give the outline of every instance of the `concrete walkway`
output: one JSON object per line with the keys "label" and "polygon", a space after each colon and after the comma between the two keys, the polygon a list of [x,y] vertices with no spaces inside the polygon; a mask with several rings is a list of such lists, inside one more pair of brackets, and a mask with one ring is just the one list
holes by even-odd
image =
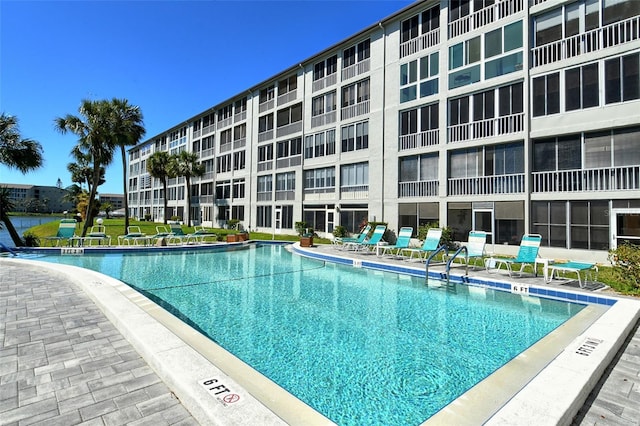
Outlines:
{"label": "concrete walkway", "polygon": [[196,425],[197,423],[168,388],[83,291],[65,278],[37,268],[29,268],[3,264],[0,268],[0,425],[124,425]]}
{"label": "concrete walkway", "polygon": [[[198,424],[175,396],[90,299],[75,283],[61,275],[44,270],[4,263],[0,267],[0,425],[72,425],[76,424],[97,425],[147,424],[160,425],[191,425]],[[573,425],[640,425],[640,332],[637,326],[574,420]]]}

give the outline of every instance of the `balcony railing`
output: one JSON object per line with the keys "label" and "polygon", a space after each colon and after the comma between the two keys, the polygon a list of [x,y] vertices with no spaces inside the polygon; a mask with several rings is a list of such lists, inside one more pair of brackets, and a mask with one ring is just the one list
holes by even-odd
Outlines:
{"label": "balcony railing", "polygon": [[200,158],[204,158],[213,157],[214,155],[214,150],[213,148],[209,148],[201,151],[201,153]]}
{"label": "balcony railing", "polygon": [[448,27],[449,33],[449,38],[453,38],[467,33],[519,12],[523,10],[525,0],[506,0],[498,1],[492,5],[481,9],[470,15],[468,15],[449,23]]}
{"label": "balcony railing", "polygon": [[227,142],[220,145],[219,152],[222,153],[227,152],[232,150],[232,144],[231,142]]}
{"label": "balcony railing", "polygon": [[640,39],[640,16],[636,16],[629,19],[596,29],[551,43],[532,48],[532,67],[536,67],[560,61],[602,49],[619,45]]}
{"label": "balcony railing", "polygon": [[273,109],[275,103],[274,99],[271,99],[259,104],[259,113],[261,113],[268,110]]}
{"label": "balcony railing", "polygon": [[491,176],[484,176],[460,178],[448,178],[448,195],[452,196],[461,195],[480,195],[503,194],[512,194],[524,192],[525,177],[524,173],[520,174],[516,174]]}
{"label": "balcony railing", "polygon": [[201,132],[202,132],[199,128],[198,130],[194,130],[193,133],[193,139],[196,139],[200,137],[201,136]]}
{"label": "balcony railing", "polygon": [[246,110],[239,113],[236,113],[234,116],[234,123],[236,123],[240,121],[245,120],[247,116],[247,112]]}
{"label": "balcony railing", "polygon": [[314,116],[311,119],[311,126],[312,128],[321,126],[333,123],[336,121],[336,112],[335,110],[320,115]]}
{"label": "balcony railing", "polygon": [[341,109],[341,119],[343,120],[355,117],[361,115],[369,113],[370,103],[371,101],[368,100],[348,106]]}
{"label": "balcony railing", "polygon": [[276,162],[276,167],[277,169],[290,167],[298,166],[302,164],[302,155],[298,155],[296,156],[286,157],[277,159]]}
{"label": "balcony railing", "polygon": [[400,46],[400,58],[413,54],[433,46],[435,46],[440,43],[440,29],[436,27],[436,29],[412,39],[402,43]]}
{"label": "balcony railing", "polygon": [[302,131],[302,121],[298,121],[290,124],[279,127],[276,130],[276,137],[279,137],[284,136]]}
{"label": "balcony railing", "polygon": [[419,197],[438,196],[439,190],[439,184],[437,180],[432,180],[430,181],[422,181],[404,182],[400,182],[398,188],[398,196],[402,198],[403,197]]}
{"label": "balcony railing", "polygon": [[297,97],[297,90],[293,90],[278,96],[277,101],[277,105],[279,106],[292,101],[296,99]]}
{"label": "balcony railing", "polygon": [[273,129],[271,129],[261,133],[258,133],[258,142],[262,142],[273,139]]}
{"label": "balcony railing", "polygon": [[213,132],[215,129],[215,124],[211,124],[211,125],[203,127],[202,130],[202,135],[204,136],[206,134]]}
{"label": "balcony railing", "polygon": [[448,127],[448,143],[481,139],[491,137],[522,132],[524,131],[525,121],[524,112],[518,114],[461,124]]}
{"label": "balcony railing", "polygon": [[337,72],[334,72],[334,73],[326,76],[317,80],[313,81],[312,86],[312,91],[315,92],[319,90],[321,90],[332,85],[336,84],[337,80]]}
{"label": "balcony railing", "polygon": [[212,204],[214,201],[214,196],[212,195],[200,195],[200,204]]}
{"label": "balcony railing", "polygon": [[532,192],[576,192],[609,191],[636,190],[640,190],[640,166],[628,166],[622,167],[570,170],[538,172],[532,172]]}
{"label": "balcony railing", "polygon": [[217,125],[218,129],[229,126],[233,124],[233,117],[229,117],[221,120],[218,120]]}
{"label": "balcony railing", "polygon": [[272,199],[272,192],[258,192],[257,195],[257,201],[271,201]]}
{"label": "balcony railing", "polygon": [[413,134],[403,135],[399,136],[399,145],[398,149],[401,151],[410,149],[419,148],[436,145],[439,143],[439,133],[438,129],[434,129],[423,132]]}
{"label": "balcony railing", "polygon": [[268,160],[270,161],[258,162],[257,167],[257,171],[259,172],[263,171],[272,170],[273,166],[273,162],[272,160]]}
{"label": "balcony railing", "polygon": [[242,138],[233,141],[233,148],[236,149],[241,148],[246,146],[246,138]]}
{"label": "balcony railing", "polygon": [[287,190],[281,191],[276,190],[275,193],[275,199],[276,201],[283,200],[295,200],[295,191],[291,190]]}
{"label": "balcony railing", "polygon": [[369,71],[370,67],[370,59],[368,58],[347,67],[342,70],[342,81],[346,80],[350,78],[354,77]]}
{"label": "balcony railing", "polygon": [[353,200],[368,199],[369,196],[368,185],[354,185],[350,186],[340,186],[340,196],[342,200]]}
{"label": "balcony railing", "polygon": [[309,201],[332,200],[336,198],[336,191],[335,187],[327,187],[325,188],[308,188],[304,189],[304,200]]}

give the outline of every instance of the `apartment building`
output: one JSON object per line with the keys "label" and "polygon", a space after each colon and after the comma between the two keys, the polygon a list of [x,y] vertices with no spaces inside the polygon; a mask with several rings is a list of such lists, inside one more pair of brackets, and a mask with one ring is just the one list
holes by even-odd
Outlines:
{"label": "apartment building", "polygon": [[[425,1],[414,3],[374,25],[195,116],[175,118],[178,124],[134,147],[129,154],[129,204],[132,216],[183,217],[187,207],[193,223],[222,228],[229,219],[239,219],[245,228],[293,234],[295,221],[305,221],[320,234],[330,234],[337,224],[355,232],[364,221],[386,221],[392,230],[434,222],[452,227],[456,239],[464,242],[470,229],[488,231],[492,251],[513,252],[524,232],[542,234],[544,256],[604,260],[608,250],[623,242],[640,240],[640,1],[625,0],[472,0]],[[144,163],[157,150],[175,153],[185,149],[197,153],[207,172],[191,182],[191,206],[187,206],[183,178],[172,179],[165,195],[160,181],[149,176]],[[163,198],[168,197],[169,212],[163,212]]]}

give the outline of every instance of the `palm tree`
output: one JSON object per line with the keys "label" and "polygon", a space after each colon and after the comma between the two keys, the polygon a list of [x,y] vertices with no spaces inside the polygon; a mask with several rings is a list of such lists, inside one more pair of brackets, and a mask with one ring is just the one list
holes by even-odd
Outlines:
{"label": "palm tree", "polygon": [[[39,168],[43,162],[43,150],[41,145],[36,141],[29,139],[23,139],[20,134],[17,118],[3,113],[0,116],[0,163],[11,168],[16,168],[23,173]],[[0,223],[4,223],[13,241],[16,246],[23,246],[24,243],[18,234],[10,220],[8,213],[14,209],[13,201],[9,196],[9,190],[6,188],[0,188]]]}
{"label": "palm tree", "polygon": [[173,174],[175,167],[172,166],[172,162],[174,157],[170,156],[168,152],[164,151],[157,151],[150,156],[147,161],[146,168],[152,178],[160,179],[163,185],[164,223],[167,224],[167,214],[168,210],[167,203],[168,205],[167,183],[168,179],[175,177]]}
{"label": "palm tree", "polygon": [[113,133],[115,146],[120,148],[123,172],[123,186],[125,219],[125,231],[129,228],[129,224],[128,192],[126,147],[138,144],[146,132],[143,126],[143,116],[139,107],[129,104],[128,100],[124,99],[112,98],[111,103],[114,109],[114,114]]}
{"label": "palm tree", "polygon": [[78,154],[82,154],[89,159],[91,166],[91,175],[86,220],[83,227],[82,236],[86,235],[87,230],[92,223],[96,195],[101,176],[101,168],[110,164],[113,158],[113,154],[115,149],[111,132],[113,125],[113,108],[109,101],[101,100],[96,101],[88,100],[83,100],[78,111],[81,116],[74,116],[69,114],[64,117],[59,117],[54,120],[55,128],[63,134],[70,132],[78,136],[78,143],[74,149]]}
{"label": "palm tree", "polygon": [[191,196],[191,177],[201,177],[205,172],[205,166],[198,161],[198,156],[195,152],[182,151],[174,158],[176,159],[172,163],[173,174],[178,177],[185,177],[187,202],[186,221],[187,226],[191,226],[190,218]]}

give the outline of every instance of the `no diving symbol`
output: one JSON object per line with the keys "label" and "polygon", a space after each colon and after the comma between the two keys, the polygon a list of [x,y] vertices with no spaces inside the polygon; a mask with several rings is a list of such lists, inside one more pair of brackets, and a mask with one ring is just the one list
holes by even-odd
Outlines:
{"label": "no diving symbol", "polygon": [[240,398],[239,395],[235,394],[228,394],[223,397],[223,401],[226,403],[233,403],[237,402]]}

